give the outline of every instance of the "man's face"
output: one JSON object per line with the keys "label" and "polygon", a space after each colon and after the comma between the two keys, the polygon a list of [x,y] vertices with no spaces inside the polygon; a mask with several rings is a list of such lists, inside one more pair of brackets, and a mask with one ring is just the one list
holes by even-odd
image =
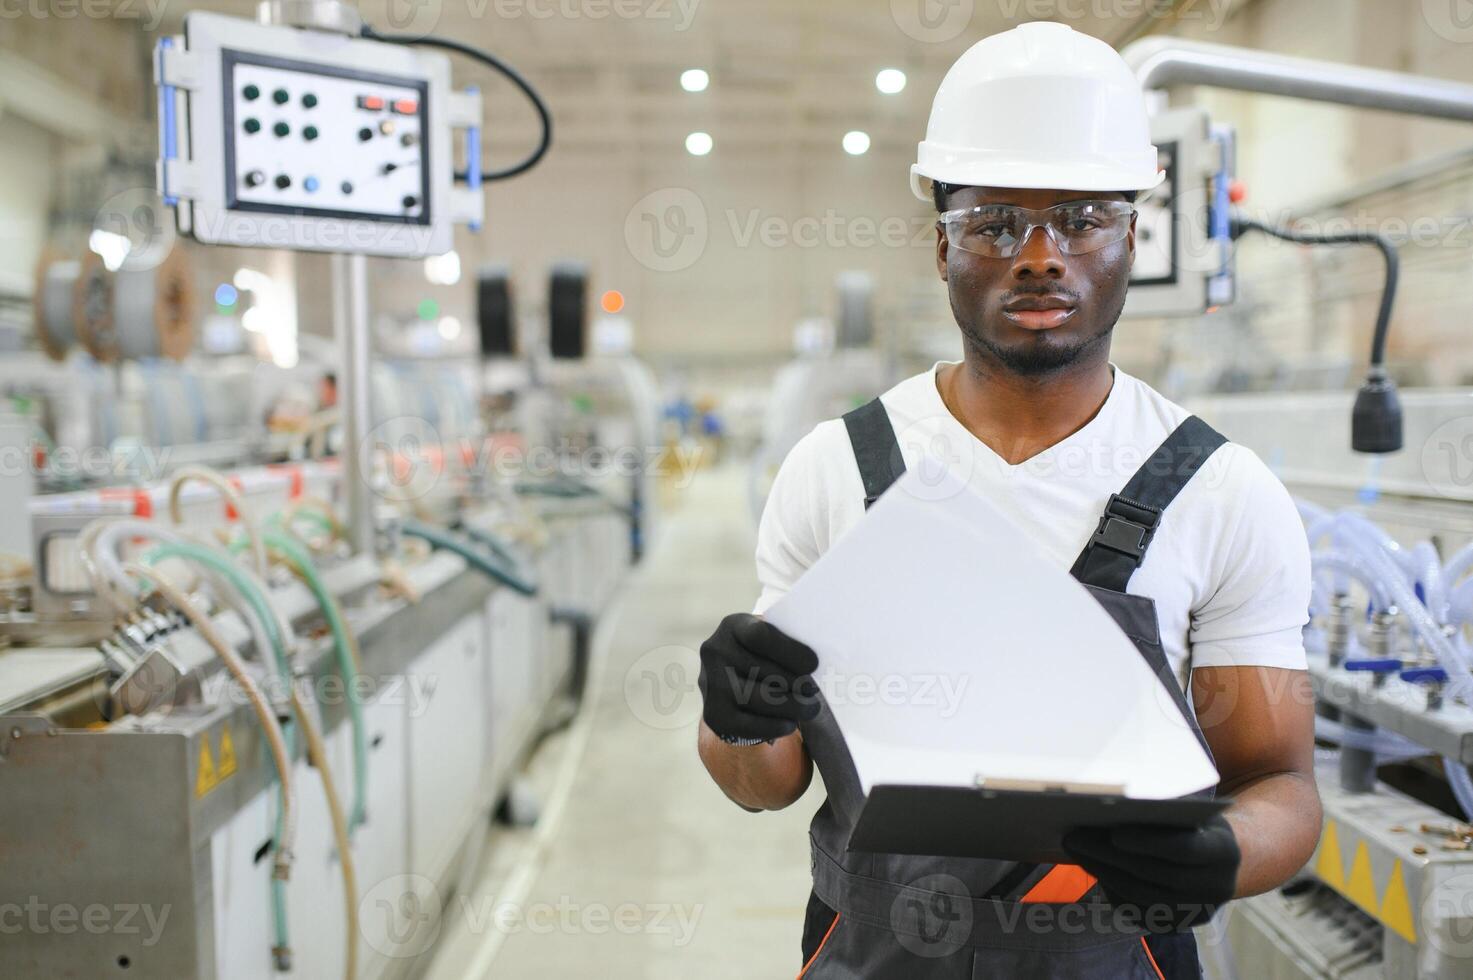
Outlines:
{"label": "man's face", "polygon": [[[953,314],[969,346],[986,351],[1014,373],[1026,376],[1046,375],[1068,367],[1089,355],[1107,356],[1110,335],[1123,307],[1135,250],[1135,217],[1131,216],[1129,234],[1121,241],[1084,254],[1065,255],[1042,228],[1033,229],[1017,254],[1009,258],[988,257],[949,247],[944,228],[938,224],[937,263],[941,278],[947,282]],[[1067,202],[1090,200],[1124,201],[1123,193],[968,187],[953,191],[945,203],[949,210],[997,203],[1039,210]]]}

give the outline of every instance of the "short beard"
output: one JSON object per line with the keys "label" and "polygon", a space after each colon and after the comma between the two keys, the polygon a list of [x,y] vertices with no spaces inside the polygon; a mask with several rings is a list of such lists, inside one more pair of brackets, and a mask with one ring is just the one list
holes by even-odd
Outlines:
{"label": "short beard", "polygon": [[1065,346],[1057,346],[1047,342],[1016,348],[1006,348],[987,337],[970,324],[963,322],[953,306],[953,313],[962,333],[964,345],[974,352],[995,361],[1011,374],[1025,378],[1040,378],[1066,371],[1102,347],[1108,349],[1114,329],[1123,310],[1124,296],[1102,330],[1092,336]]}

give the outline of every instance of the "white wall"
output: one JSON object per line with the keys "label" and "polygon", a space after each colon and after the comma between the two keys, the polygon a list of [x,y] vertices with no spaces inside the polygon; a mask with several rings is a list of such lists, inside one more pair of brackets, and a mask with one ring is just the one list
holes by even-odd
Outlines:
{"label": "white wall", "polygon": [[48,229],[55,145],[50,133],[12,114],[7,116],[0,107],[0,125],[5,132],[3,153],[0,157],[0,289],[30,290],[36,264]]}

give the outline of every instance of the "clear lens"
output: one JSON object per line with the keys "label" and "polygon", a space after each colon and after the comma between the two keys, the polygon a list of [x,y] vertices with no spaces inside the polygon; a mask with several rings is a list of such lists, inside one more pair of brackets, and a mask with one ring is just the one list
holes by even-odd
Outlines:
{"label": "clear lens", "polygon": [[985,205],[945,212],[941,217],[951,247],[987,257],[1011,258],[1015,256],[1034,228],[1044,228],[1061,252],[1072,255],[1091,252],[1123,240],[1128,233],[1134,209],[1129,203],[1109,201],[1066,202],[1047,209],[1035,210],[1006,205]]}

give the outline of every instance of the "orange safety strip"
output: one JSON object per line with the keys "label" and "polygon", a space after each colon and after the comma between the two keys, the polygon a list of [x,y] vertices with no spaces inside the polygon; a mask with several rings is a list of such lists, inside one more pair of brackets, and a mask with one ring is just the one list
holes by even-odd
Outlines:
{"label": "orange safety strip", "polygon": [[1152,968],[1154,969],[1157,977],[1161,980],[1165,980],[1164,974],[1157,963],[1144,936],[1142,936],[1141,941],[1143,948]]}
{"label": "orange safety strip", "polygon": [[123,488],[101,488],[98,493],[100,499],[104,501],[126,501],[132,504],[134,516],[146,518],[153,516],[153,502],[148,490],[140,488],[133,489]]}
{"label": "orange safety strip", "polygon": [[[239,520],[240,515],[235,505],[225,498],[225,513],[227,521],[234,521]],[[229,476],[227,481],[237,492],[244,496],[243,481],[237,476]]]}
{"label": "orange safety strip", "polygon": [[270,464],[267,468],[270,472],[282,474],[288,478],[288,500],[294,500],[302,496],[304,489],[304,477],[300,466],[289,464]]}
{"label": "orange safety strip", "polygon": [[840,916],[837,912],[834,918],[814,954],[803,967],[798,975],[797,980],[800,980],[807,973],[809,969],[818,958],[828,940],[838,923]]}
{"label": "orange safety strip", "polygon": [[1072,903],[1081,900],[1095,883],[1097,879],[1077,865],[1056,865],[1019,900],[1025,903]]}

